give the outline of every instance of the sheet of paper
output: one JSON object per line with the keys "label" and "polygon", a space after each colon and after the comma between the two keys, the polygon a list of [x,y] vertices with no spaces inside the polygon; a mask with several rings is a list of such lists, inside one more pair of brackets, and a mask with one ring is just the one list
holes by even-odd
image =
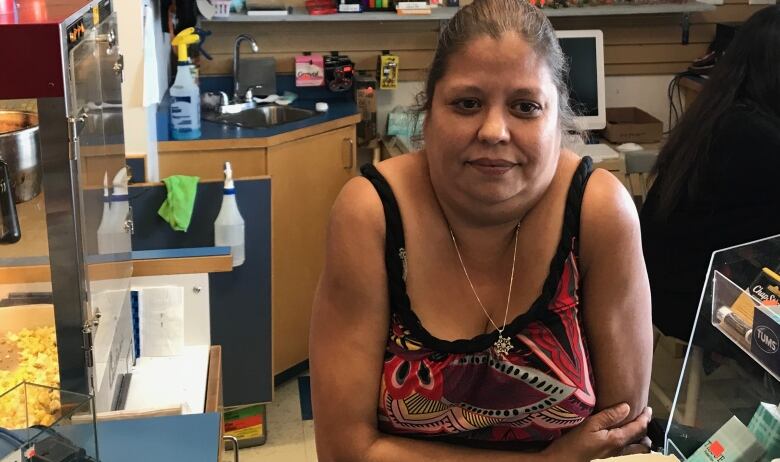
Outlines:
{"label": "sheet of paper", "polygon": [[170,286],[145,288],[139,292],[139,326],[140,348],[141,355],[149,357],[172,356],[181,355],[184,345],[184,299],[182,287]]}

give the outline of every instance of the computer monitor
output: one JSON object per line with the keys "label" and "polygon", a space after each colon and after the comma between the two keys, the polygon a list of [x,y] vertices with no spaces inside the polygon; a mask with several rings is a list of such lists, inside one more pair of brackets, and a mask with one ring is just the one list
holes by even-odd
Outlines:
{"label": "computer monitor", "polygon": [[569,73],[567,81],[570,93],[570,102],[573,108],[578,115],[576,119],[579,128],[583,130],[597,130],[606,128],[603,34],[601,30],[575,30],[573,31],[556,31],[561,48],[569,63]]}

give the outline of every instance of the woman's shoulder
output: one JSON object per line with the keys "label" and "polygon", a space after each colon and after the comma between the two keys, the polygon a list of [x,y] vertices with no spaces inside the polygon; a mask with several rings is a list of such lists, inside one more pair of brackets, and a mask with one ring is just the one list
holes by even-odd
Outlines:
{"label": "woman's shoulder", "polygon": [[412,152],[387,159],[380,162],[375,165],[377,169],[383,177],[393,184],[404,178],[408,178],[414,172],[419,172],[423,170],[425,163],[421,152]]}
{"label": "woman's shoulder", "polygon": [[384,233],[384,214],[382,202],[376,189],[368,179],[362,176],[355,176],[347,181],[342,188],[332,206],[330,215],[331,231],[346,229],[358,234],[378,232],[376,233]]}
{"label": "woman's shoulder", "polygon": [[566,197],[566,207],[579,209],[575,216],[580,215],[580,233],[586,233],[594,230],[598,232],[599,228],[611,226],[617,220],[633,220],[636,215],[636,209],[623,183],[612,173],[604,169],[596,167],[588,174],[585,169],[584,160],[571,151],[563,150],[556,179],[551,186],[560,198]]}
{"label": "woman's shoulder", "polygon": [[384,234],[385,218],[384,206],[376,185],[371,183],[386,183],[390,188],[390,192],[395,196],[399,194],[405,195],[406,184],[415,173],[419,174],[422,160],[418,154],[405,154],[378,163],[374,166],[381,177],[374,177],[370,179],[362,175],[351,178],[343,187],[333,206],[331,214],[331,220],[338,222],[348,221],[350,225],[363,231],[379,232]]}
{"label": "woman's shoulder", "polygon": [[[610,172],[597,166],[593,167],[590,175],[584,175],[584,164],[585,160],[569,150],[562,150],[561,165],[559,172],[563,179],[570,184],[569,188],[576,187],[578,182],[582,182],[584,187],[583,195],[582,199],[583,203],[583,207],[589,202],[599,203],[605,201],[609,203],[613,202],[616,196],[620,196],[625,190],[623,184]],[[578,175],[579,169],[583,175]]]}

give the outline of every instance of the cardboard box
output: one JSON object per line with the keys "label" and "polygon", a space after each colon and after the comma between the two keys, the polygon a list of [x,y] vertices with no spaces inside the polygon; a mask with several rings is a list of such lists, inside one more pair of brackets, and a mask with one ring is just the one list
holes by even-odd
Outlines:
{"label": "cardboard box", "polygon": [[607,123],[604,132],[604,137],[608,140],[614,143],[625,143],[629,142],[642,143],[651,143],[660,141],[663,129],[663,125],[661,121],[649,114],[636,107],[626,107],[622,108],[606,108],[606,115]]}
{"label": "cardboard box", "polygon": [[755,309],[754,316],[751,351],[756,358],[767,368],[776,374],[780,374],[780,325],[776,319],[766,313],[761,309]]}

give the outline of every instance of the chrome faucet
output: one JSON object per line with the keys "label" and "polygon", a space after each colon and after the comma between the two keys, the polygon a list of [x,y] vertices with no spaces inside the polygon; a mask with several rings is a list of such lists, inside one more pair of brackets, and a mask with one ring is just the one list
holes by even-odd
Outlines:
{"label": "chrome faucet", "polygon": [[254,38],[246,34],[241,34],[236,37],[234,44],[233,65],[234,89],[234,103],[239,103],[241,95],[239,93],[239,72],[240,50],[241,43],[246,40],[250,42],[253,53],[258,53],[259,48]]}

